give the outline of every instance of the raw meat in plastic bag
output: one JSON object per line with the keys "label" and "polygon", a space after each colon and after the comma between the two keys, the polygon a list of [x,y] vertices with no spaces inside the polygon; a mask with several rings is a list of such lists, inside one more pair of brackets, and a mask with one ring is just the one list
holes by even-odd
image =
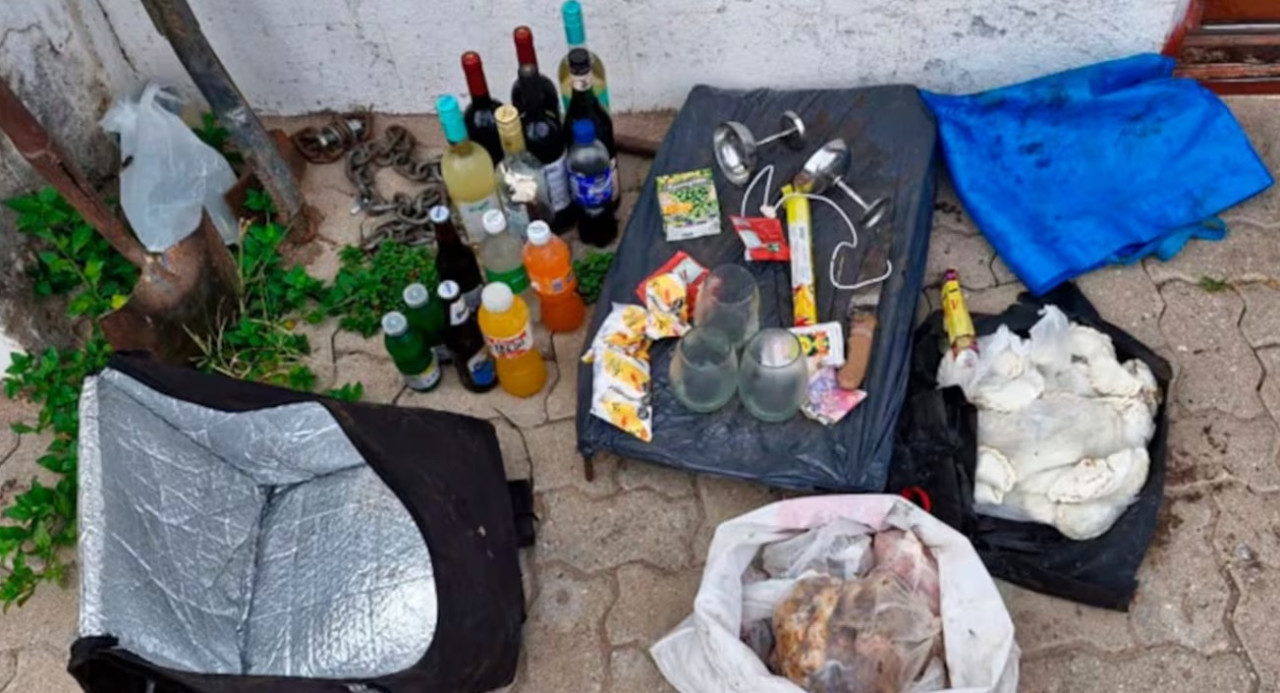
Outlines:
{"label": "raw meat in plastic bag", "polygon": [[775,665],[784,676],[812,693],[902,693],[924,672],[937,646],[942,624],[919,593],[913,592],[895,572],[876,570],[866,578],[842,581],[825,575],[801,579],[774,616]]}
{"label": "raw meat in plastic bag", "polygon": [[939,612],[940,589],[936,562],[928,553],[927,549],[914,532],[902,530],[890,529],[875,534],[872,543],[876,571],[887,571],[898,575],[904,582],[908,589],[923,596],[936,616]]}

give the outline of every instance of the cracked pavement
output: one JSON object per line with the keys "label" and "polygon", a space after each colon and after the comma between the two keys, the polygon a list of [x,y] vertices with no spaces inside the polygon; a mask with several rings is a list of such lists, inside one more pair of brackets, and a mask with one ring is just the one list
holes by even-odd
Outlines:
{"label": "cracked pavement", "polygon": [[[1280,191],[1272,190],[1225,213],[1232,234],[1218,244],[1193,241],[1175,260],[1101,269],[1077,281],[1104,317],[1150,345],[1174,365],[1167,487],[1159,528],[1139,574],[1140,588],[1128,614],[1099,610],[1000,584],[1024,653],[1019,690],[1032,693],[1068,693],[1106,690],[1247,693],[1280,689],[1280,538]],[[648,647],[689,613],[716,524],[784,496],[780,492],[752,484],[689,474],[602,454],[595,464],[596,480],[587,482],[575,446],[576,361],[586,334],[540,335],[539,345],[551,368],[548,388],[530,399],[466,393],[450,371],[440,389],[427,395],[405,390],[378,341],[340,332],[331,324],[303,327],[311,340],[319,388],[356,380],[365,383],[366,400],[457,411],[494,422],[510,477],[533,477],[540,523],[537,547],[521,553],[529,611],[524,652],[511,693],[670,692],[646,653]],[[29,604],[0,617],[0,693],[78,691],[64,670],[76,620],[76,592],[43,587]],[[966,217],[947,184],[939,191],[923,306],[938,306],[937,287],[946,266],[959,269],[972,311],[997,313],[1016,298],[1021,286]],[[351,189],[338,165],[313,167],[304,184],[309,200],[325,214],[318,244],[301,259],[317,276],[332,277],[338,247],[359,239],[359,218],[349,215]],[[1228,100],[1273,172],[1280,168],[1280,98],[1239,97]],[[34,463],[44,446],[35,436],[20,436],[0,429],[0,497],[7,497],[42,470]],[[624,211],[633,207],[649,161],[623,156]],[[620,116],[618,128],[661,135],[669,115]],[[381,118],[407,125],[424,143],[440,145],[433,117]],[[23,405],[5,401],[0,406],[11,420],[23,416]],[[291,130],[313,119],[293,118],[274,123]]]}

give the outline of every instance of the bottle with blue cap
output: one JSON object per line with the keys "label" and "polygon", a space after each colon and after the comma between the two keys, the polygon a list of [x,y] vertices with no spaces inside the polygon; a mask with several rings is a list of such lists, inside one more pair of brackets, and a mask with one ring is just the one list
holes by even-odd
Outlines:
{"label": "bottle with blue cap", "polygon": [[600,247],[608,246],[617,236],[618,230],[612,204],[615,183],[609,153],[605,146],[597,139],[594,124],[589,120],[577,120],[572,123],[574,141],[570,148],[567,162],[571,193],[580,212],[578,229],[580,238],[583,242]]}
{"label": "bottle with blue cap", "polygon": [[500,208],[494,177],[494,163],[488,152],[469,138],[462,112],[456,98],[452,95],[441,95],[436,102],[437,111],[444,134],[449,146],[441,161],[441,172],[450,199],[458,212],[458,219],[468,240],[474,244],[483,238],[483,216],[485,212]]}
{"label": "bottle with blue cap", "polygon": [[606,78],[606,71],[603,63],[599,56],[587,48],[582,7],[579,0],[567,0],[562,6],[562,15],[568,47],[568,52],[559,64],[558,73],[562,101],[564,112],[568,111],[573,92],[572,76],[570,70],[569,53],[578,48],[585,50],[588,56],[592,81],[592,90],[604,109],[609,109],[609,93]]}

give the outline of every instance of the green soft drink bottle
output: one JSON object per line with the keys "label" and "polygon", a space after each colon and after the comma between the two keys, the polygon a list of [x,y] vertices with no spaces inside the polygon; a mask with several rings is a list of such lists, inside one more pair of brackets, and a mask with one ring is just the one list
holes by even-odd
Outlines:
{"label": "green soft drink bottle", "polygon": [[430,391],[439,385],[441,378],[441,371],[433,349],[427,346],[422,336],[415,330],[410,329],[409,321],[402,312],[393,311],[383,316],[382,325],[384,336],[384,345],[408,387],[421,392]]}

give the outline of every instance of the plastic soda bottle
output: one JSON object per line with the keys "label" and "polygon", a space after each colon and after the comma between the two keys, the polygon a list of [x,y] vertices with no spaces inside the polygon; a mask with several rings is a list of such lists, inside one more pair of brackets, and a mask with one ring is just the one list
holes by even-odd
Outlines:
{"label": "plastic soda bottle", "polygon": [[499,384],[507,393],[520,397],[532,396],[544,387],[547,377],[546,367],[535,345],[527,307],[522,299],[514,294],[507,284],[493,281],[482,290],[482,303],[478,318],[480,327],[490,351],[494,358]]}
{"label": "plastic soda bottle", "polygon": [[382,327],[384,334],[384,344],[408,387],[421,392],[430,391],[439,385],[441,378],[441,371],[433,350],[428,346],[418,332],[410,329],[408,320],[404,314],[393,310],[382,317]]}
{"label": "plastic soda bottle", "polygon": [[522,257],[523,245],[521,241],[508,227],[505,216],[498,210],[491,210],[483,216],[485,237],[480,249],[480,260],[485,269],[486,282],[501,282],[507,285],[525,301],[532,322],[537,323],[540,318],[540,305],[529,279]]}
{"label": "plastic soda bottle", "polygon": [[585,303],[577,291],[577,281],[573,272],[570,247],[563,239],[553,234],[548,224],[541,221],[534,221],[527,226],[528,239],[523,250],[523,263],[541,303],[541,321],[551,332],[571,332],[580,326],[585,315]]}

